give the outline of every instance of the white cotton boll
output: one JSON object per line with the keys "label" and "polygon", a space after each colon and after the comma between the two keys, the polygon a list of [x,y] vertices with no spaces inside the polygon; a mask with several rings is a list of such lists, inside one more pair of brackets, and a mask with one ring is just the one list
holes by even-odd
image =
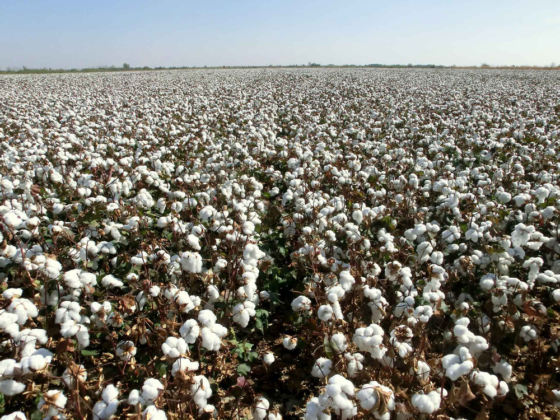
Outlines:
{"label": "white cotton boll", "polygon": [[345,291],[347,291],[351,290],[355,282],[354,278],[349,271],[342,271],[339,276],[339,280],[340,284]]}
{"label": "white cotton boll", "polygon": [[493,368],[493,372],[499,374],[503,377],[505,381],[509,381],[511,380],[513,368],[511,364],[507,363],[505,360],[501,360],[495,364]]}
{"label": "white cotton boll", "polygon": [[5,330],[11,326],[12,325],[16,324],[19,318],[17,314],[11,313],[8,312],[4,310],[0,310],[0,330]]}
{"label": "white cotton boll", "polygon": [[486,372],[473,372],[470,379],[473,379],[475,384],[483,387],[482,391],[489,397],[492,398],[496,397],[498,393],[499,381],[497,377]]}
{"label": "white cotton boll", "polygon": [[210,327],[204,327],[201,332],[202,340],[202,346],[208,350],[213,351],[218,351],[221,346],[221,338],[227,334],[227,329],[219,324],[215,324]]}
{"label": "white cotton boll", "polygon": [[245,302],[237,304],[233,309],[232,313],[233,315],[233,321],[241,325],[244,329],[249,324],[250,317],[254,317],[256,313],[255,308],[255,304],[249,301],[245,301]]}
{"label": "white cotton boll", "polygon": [[435,405],[433,400],[427,395],[421,394],[414,394],[411,399],[412,406],[417,409],[420,413],[425,414],[431,414],[439,408]]}
{"label": "white cotton boll", "polygon": [[21,411],[17,411],[10,414],[2,416],[0,419],[1,420],[27,420],[27,419],[26,415],[22,412]]}
{"label": "white cotton boll", "polygon": [[342,353],[347,349],[348,345],[346,338],[342,333],[335,333],[331,338],[331,345],[334,350],[338,353]]}
{"label": "white cotton boll", "polygon": [[363,385],[361,390],[356,394],[362,408],[369,411],[376,407],[380,398],[380,392],[388,396],[386,407],[388,412],[382,414],[375,410],[374,409],[373,414],[376,419],[387,420],[391,417],[390,412],[394,411],[395,407],[395,400],[393,391],[389,388],[380,384],[376,380]]}
{"label": "white cotton boll", "polygon": [[164,387],[162,383],[158,380],[153,378],[145,379],[141,394],[142,398],[149,402],[156,400],[164,391]]}
{"label": "white cotton boll", "polygon": [[163,353],[171,359],[175,359],[188,352],[188,346],[186,342],[183,338],[168,337],[162,345],[162,349]]}
{"label": "white cotton boll", "polygon": [[62,376],[63,381],[69,389],[76,389],[75,382],[76,378],[80,382],[85,382],[87,378],[87,372],[83,365],[73,365],[73,367],[66,369]]}
{"label": "white cotton boll", "polygon": [[299,296],[293,300],[291,304],[292,309],[294,312],[305,311],[309,311],[310,309],[311,301],[305,296]]}
{"label": "white cotton boll", "polygon": [[149,292],[150,296],[155,297],[159,296],[161,291],[160,287],[155,285],[150,287]]}
{"label": "white cotton boll", "polygon": [[196,405],[200,408],[206,407],[207,403],[207,399],[212,396],[212,391],[209,382],[205,376],[200,375],[193,378],[193,382],[190,389],[190,392]]}
{"label": "white cotton boll", "polygon": [[193,301],[193,297],[189,296],[189,294],[185,291],[180,291],[175,295],[173,299],[176,305],[178,306],[181,313],[188,313],[196,307],[195,303]]}
{"label": "white cotton boll", "polygon": [[132,390],[129,394],[129,396],[127,400],[127,403],[131,405],[136,406],[137,404],[144,405],[146,404],[146,401],[142,397],[139,390]]}
{"label": "white cotton boll", "polygon": [[195,236],[191,234],[190,233],[187,237],[187,241],[190,247],[196,251],[201,250],[201,245],[200,247],[199,239]]}
{"label": "white cotton boll", "polygon": [[181,263],[183,270],[187,271],[191,273],[198,273],[202,272],[202,258],[199,253],[185,252],[181,254]]}
{"label": "white cotton boll", "polygon": [[132,341],[122,341],[117,344],[116,355],[123,361],[129,361],[136,355],[137,351],[137,350]]}
{"label": "white cotton boll", "polygon": [[347,372],[349,377],[352,378],[357,375],[359,371],[363,370],[363,366],[364,356],[359,353],[349,354],[351,353],[345,353],[344,356],[348,363],[347,366]]}
{"label": "white cotton boll", "polygon": [[311,372],[312,376],[319,378],[327,377],[330,373],[332,365],[332,361],[328,359],[324,358],[320,358],[315,361],[315,362]]}
{"label": "white cotton boll", "polygon": [[119,403],[118,399],[119,391],[114,385],[109,385],[102,391],[102,400],[95,404],[93,411],[94,415],[99,418],[105,420],[109,420],[116,412],[118,408]]}
{"label": "white cotton boll", "polygon": [[200,327],[197,322],[197,321],[193,319],[189,319],[180,328],[179,332],[184,339],[187,344],[193,344],[196,340],[200,334]]}
{"label": "white cotton boll", "polygon": [[217,318],[215,314],[212,311],[208,310],[201,310],[199,313],[198,317],[198,321],[203,325],[208,327],[212,327],[216,322]]}
{"label": "white cotton boll", "polygon": [[6,300],[10,300],[15,297],[16,298],[21,297],[24,291],[20,288],[9,288],[4,291],[2,295]]}
{"label": "white cotton boll", "polygon": [[10,379],[8,380],[0,380],[0,392],[6,396],[12,396],[20,394],[26,389],[26,385],[22,383]]}
{"label": "white cotton boll", "polygon": [[266,365],[270,365],[275,361],[275,357],[274,354],[269,352],[270,353],[265,354],[263,358],[263,360]]}
{"label": "white cotton boll", "polygon": [[150,405],[143,411],[142,415],[142,419],[145,420],[167,420],[167,417],[165,411],[159,409],[154,405]]}
{"label": "white cotton boll", "polygon": [[21,325],[25,324],[29,318],[36,318],[38,315],[38,310],[36,306],[32,302],[27,299],[23,298],[14,298],[11,303],[7,309],[8,312],[18,315],[17,324]]}
{"label": "white cotton boll", "polygon": [[255,226],[252,222],[248,221],[247,221],[243,223],[242,228],[243,233],[247,235],[251,235],[253,234],[255,230]]}
{"label": "white cotton boll", "polygon": [[533,325],[526,325],[521,328],[520,333],[521,338],[523,338],[525,342],[528,342],[536,340],[538,335],[537,331]]}
{"label": "white cotton boll", "polygon": [[297,346],[297,342],[298,342],[297,338],[295,338],[287,336],[283,340],[283,346],[288,350],[294,350]]}
{"label": "white cotton boll", "polygon": [[257,402],[252,412],[253,418],[258,420],[262,420],[266,418],[270,405],[269,401],[265,398],[264,397],[260,397]]}
{"label": "white cotton boll", "polygon": [[333,315],[333,309],[331,305],[323,305],[319,307],[318,312],[318,316],[321,321],[326,322],[330,321],[332,319]]}
{"label": "white cotton boll", "polygon": [[[62,391],[58,390],[48,390],[45,395],[48,397],[49,403],[51,406],[57,409],[61,409],[65,408],[67,402],[67,398]],[[42,397],[37,407],[40,409],[47,402]]]}
{"label": "white cotton boll", "polygon": [[198,362],[194,362],[187,358],[183,357],[178,359],[173,363],[172,370],[172,375],[174,376],[179,372],[190,372],[195,371],[199,369],[199,364]]}
{"label": "white cotton boll", "polygon": [[108,275],[102,278],[101,282],[102,286],[106,287],[107,288],[118,288],[123,287],[124,283],[112,275]]}

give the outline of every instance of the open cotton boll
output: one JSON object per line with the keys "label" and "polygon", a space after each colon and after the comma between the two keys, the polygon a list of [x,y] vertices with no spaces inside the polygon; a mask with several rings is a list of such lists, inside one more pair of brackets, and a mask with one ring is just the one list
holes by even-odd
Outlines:
{"label": "open cotton boll", "polygon": [[245,301],[245,302],[237,304],[233,309],[232,313],[233,315],[233,321],[235,322],[244,328],[248,325],[250,318],[255,316],[256,313],[255,308],[255,304],[249,301]]}
{"label": "open cotton boll", "polygon": [[297,346],[297,342],[298,342],[297,338],[286,336],[283,340],[283,346],[288,350],[294,350]]}
{"label": "open cotton boll", "polygon": [[218,351],[221,346],[221,338],[227,335],[227,328],[219,324],[214,324],[210,327],[203,327],[201,332],[202,342],[202,346],[208,350],[213,351]]}
{"label": "open cotton boll", "polygon": [[96,403],[93,409],[94,417],[104,420],[108,420],[111,419],[118,409],[119,401],[118,399],[119,391],[114,385],[109,385],[102,391],[102,400]]}
{"label": "open cotton boll", "polygon": [[162,383],[158,379],[150,378],[145,380],[142,388],[141,397],[148,403],[152,402],[158,398],[163,392],[165,388]]}
{"label": "open cotton boll", "polygon": [[167,420],[167,416],[165,412],[165,411],[159,409],[154,405],[150,405],[143,411],[142,415],[142,419],[145,420]]}
{"label": "open cotton boll", "polygon": [[67,398],[62,391],[58,390],[48,390],[43,396],[38,403],[37,408],[43,411],[43,413],[46,417],[51,418],[59,415],[60,410],[64,409],[67,402]]}
{"label": "open cotton boll", "polygon": [[107,288],[119,288],[123,287],[124,283],[123,282],[112,275],[106,275],[101,281],[101,285]]}
{"label": "open cotton boll", "polygon": [[134,390],[130,391],[129,396],[126,402],[130,405],[135,406],[139,404],[142,406],[146,404],[146,402],[142,396],[141,395],[139,390]]}
{"label": "open cotton boll", "polygon": [[188,372],[195,371],[199,369],[199,364],[198,362],[194,362],[189,359],[185,357],[183,357],[178,359],[173,363],[172,370],[172,375],[174,376],[179,372]]}
{"label": "open cotton boll", "polygon": [[338,353],[342,353],[347,349],[348,345],[346,338],[342,333],[335,333],[331,338],[331,345],[334,350]]}
{"label": "open cotton boll", "polygon": [[184,339],[186,343],[191,344],[195,343],[196,340],[200,334],[200,327],[197,322],[197,321],[193,319],[189,319],[180,328],[179,332]]}
{"label": "open cotton boll", "polygon": [[14,298],[11,302],[7,309],[7,311],[13,314],[17,315],[18,318],[16,322],[20,325],[25,324],[29,318],[36,318],[38,315],[38,310],[36,306],[32,302],[27,299],[23,298]]}
{"label": "open cotton boll", "polygon": [[3,298],[7,300],[11,300],[13,298],[17,298],[22,296],[23,292],[24,291],[20,288],[10,288],[5,290],[2,294]]}
{"label": "open cotton boll", "polygon": [[443,392],[443,397],[447,396],[447,391],[439,389],[430,392],[427,395],[423,394],[416,394],[412,396],[411,401],[413,407],[417,409],[420,413],[425,414],[431,414],[440,409],[441,401],[442,390]]}
{"label": "open cotton boll", "polygon": [[512,365],[503,360],[498,361],[493,367],[493,372],[499,374],[503,377],[505,381],[510,381],[512,376],[513,369]]}
{"label": "open cotton boll", "polygon": [[2,416],[0,419],[1,420],[27,420],[27,419],[26,415],[22,412],[21,411],[17,411],[10,414]]}
{"label": "open cotton boll", "polygon": [[132,341],[122,341],[117,344],[116,355],[121,359],[119,360],[125,361],[129,361],[136,355],[137,351],[136,347]]}
{"label": "open cotton boll", "polygon": [[340,284],[344,290],[344,291],[348,291],[352,289],[353,285],[355,284],[355,280],[354,278],[349,271],[342,271],[339,275],[339,280]]}
{"label": "open cotton boll", "polygon": [[[380,384],[375,380],[363,385],[361,390],[356,394],[362,408],[372,412],[375,418],[379,420],[389,420],[391,416],[391,412],[395,410],[395,400],[393,391],[389,388]],[[372,410],[376,407],[378,407],[378,402],[381,398],[385,398],[387,412],[381,414],[378,410]],[[383,397],[379,394],[383,394]]]}
{"label": "open cotton boll", "polygon": [[87,371],[83,365],[70,364],[72,365],[66,369],[62,375],[62,379],[66,386],[70,389],[76,389],[76,378],[80,382],[85,382],[87,378]]}
{"label": "open cotton boll", "polygon": [[267,416],[270,405],[269,401],[265,398],[264,397],[260,397],[257,402],[252,412],[253,418],[258,420],[262,420],[266,418]]}
{"label": "open cotton boll", "polygon": [[318,310],[318,317],[321,321],[326,322],[330,321],[333,317],[333,313],[334,313],[333,309],[331,305],[321,305]]}
{"label": "open cotton boll", "polygon": [[295,312],[305,312],[310,310],[310,307],[311,303],[310,299],[305,296],[299,296],[293,300],[291,304],[292,310]]}
{"label": "open cotton boll", "polygon": [[188,346],[186,342],[183,338],[168,337],[162,345],[162,349],[163,353],[171,359],[175,359],[188,352]]}
{"label": "open cotton boll", "polygon": [[431,368],[430,367],[427,363],[421,360],[418,360],[415,368],[411,367],[409,374],[416,376],[420,381],[427,381],[429,380]]}
{"label": "open cotton boll", "polygon": [[332,365],[332,361],[328,359],[324,358],[320,358],[315,361],[311,373],[313,377],[322,378],[328,376],[330,373]]}
{"label": "open cotton boll", "polygon": [[190,273],[198,273],[202,272],[202,258],[200,254],[187,251],[181,254],[181,263],[183,270],[184,270]]}
{"label": "open cotton boll", "polygon": [[489,397],[492,398],[496,397],[498,394],[498,388],[500,387],[500,383],[497,377],[486,372],[479,371],[471,373],[471,378],[475,384],[483,387],[482,391]]}
{"label": "open cotton boll", "polygon": [[26,389],[26,385],[11,379],[6,380],[0,380],[0,392],[6,396],[12,396],[20,394]]}
{"label": "open cotton boll", "polygon": [[359,353],[349,354],[351,353],[345,353],[344,356],[347,361],[347,372],[349,377],[352,378],[356,376],[359,371],[363,370],[363,366],[364,356]]}
{"label": "open cotton boll", "polygon": [[275,357],[273,353],[269,352],[270,353],[265,354],[263,358],[263,360],[266,365],[270,365],[275,361]]}
{"label": "open cotton boll", "polygon": [[207,378],[202,375],[193,377],[193,382],[190,388],[190,392],[196,405],[200,408],[204,408],[207,404],[207,399],[212,396],[212,390],[209,382]]}

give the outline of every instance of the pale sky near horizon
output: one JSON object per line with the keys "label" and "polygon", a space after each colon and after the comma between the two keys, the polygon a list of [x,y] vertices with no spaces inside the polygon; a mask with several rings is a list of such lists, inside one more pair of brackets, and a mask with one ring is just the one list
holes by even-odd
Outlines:
{"label": "pale sky near horizon", "polygon": [[407,64],[478,65],[485,63],[493,65],[549,65],[553,62],[560,63],[560,0],[407,0],[322,0],[255,0],[245,1],[135,0],[0,0],[0,68],[27,66],[31,68],[79,68],[128,63],[134,67],[155,66],[287,65],[314,62],[325,64]]}

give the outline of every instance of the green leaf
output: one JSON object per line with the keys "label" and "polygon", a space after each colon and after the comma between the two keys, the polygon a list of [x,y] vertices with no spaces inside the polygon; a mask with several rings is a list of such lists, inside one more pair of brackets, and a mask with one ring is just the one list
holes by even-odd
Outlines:
{"label": "green leaf", "polygon": [[237,373],[241,375],[245,376],[249,374],[251,370],[251,368],[249,365],[245,364],[240,364],[237,368]]}
{"label": "green leaf", "polygon": [[39,410],[35,410],[37,411],[34,411],[30,418],[32,420],[42,420],[43,418],[42,412]]}
{"label": "green leaf", "polygon": [[521,400],[526,395],[528,395],[528,391],[527,386],[520,384],[516,384],[514,387],[514,391],[517,397],[517,398]]}
{"label": "green leaf", "polygon": [[98,352],[94,350],[85,350],[85,349],[80,353],[84,356],[97,356],[98,354]]}

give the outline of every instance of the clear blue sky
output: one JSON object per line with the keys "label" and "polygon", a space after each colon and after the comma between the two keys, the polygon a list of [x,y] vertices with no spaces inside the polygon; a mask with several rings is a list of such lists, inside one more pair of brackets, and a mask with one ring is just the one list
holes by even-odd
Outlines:
{"label": "clear blue sky", "polygon": [[376,63],[466,65],[490,64],[495,65],[548,65],[552,62],[560,63],[560,0],[384,0],[309,0],[259,0],[243,1],[199,0],[96,0],[0,0],[0,68],[15,66],[65,68],[130,64],[134,66],[194,66],[294,64],[313,62],[324,64],[359,64]]}

